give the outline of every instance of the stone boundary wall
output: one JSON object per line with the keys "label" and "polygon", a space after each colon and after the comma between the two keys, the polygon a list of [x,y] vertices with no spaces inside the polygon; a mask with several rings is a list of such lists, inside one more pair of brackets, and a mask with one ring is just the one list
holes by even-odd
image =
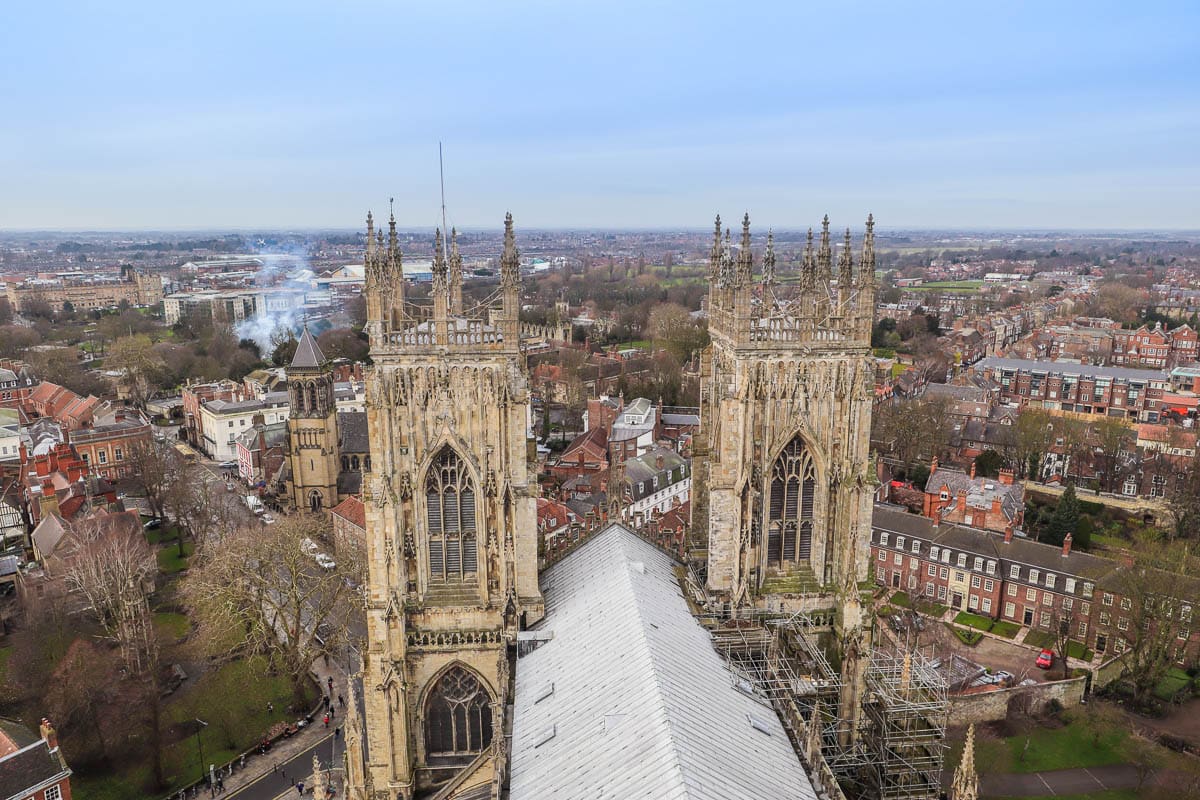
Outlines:
{"label": "stone boundary wall", "polygon": [[1093,691],[1103,688],[1121,677],[1124,670],[1124,656],[1117,656],[1098,666],[1093,672]]}
{"label": "stone boundary wall", "polygon": [[950,700],[950,718],[955,725],[1003,720],[1008,713],[1010,702],[1018,698],[1028,698],[1030,713],[1041,712],[1049,701],[1056,700],[1065,707],[1072,707],[1080,704],[1084,696],[1087,678],[1082,676],[1073,679],[1043,683],[1032,686],[1022,686],[970,695],[951,695]]}

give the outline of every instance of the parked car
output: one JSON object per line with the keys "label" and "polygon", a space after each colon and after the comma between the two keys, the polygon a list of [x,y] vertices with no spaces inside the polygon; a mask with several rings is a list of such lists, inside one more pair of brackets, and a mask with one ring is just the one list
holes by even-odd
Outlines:
{"label": "parked car", "polygon": [[322,568],[328,570],[336,568],[336,562],[329,555],[322,553],[318,553],[315,557],[315,562]]}
{"label": "parked car", "polygon": [[1050,669],[1053,664],[1054,658],[1053,650],[1046,648],[1042,649],[1035,662],[1037,667],[1043,669]]}
{"label": "parked car", "polygon": [[146,521],[143,526],[145,530],[152,530],[157,529],[161,527],[163,522],[161,518],[153,518]]}
{"label": "parked car", "polygon": [[904,631],[905,627],[903,618],[899,614],[894,614],[888,619],[891,626],[896,633],[900,633]]}

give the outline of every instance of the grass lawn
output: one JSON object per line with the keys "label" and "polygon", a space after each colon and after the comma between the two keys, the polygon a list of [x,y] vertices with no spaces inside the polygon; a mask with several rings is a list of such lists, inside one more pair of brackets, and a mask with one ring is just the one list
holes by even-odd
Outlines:
{"label": "grass lawn", "polygon": [[[1129,731],[1126,725],[1114,725],[1105,729],[1097,740],[1084,722],[1081,713],[1068,713],[1062,716],[1069,723],[1058,728],[1036,727],[1027,736],[1023,734],[1001,739],[977,731],[975,756],[979,774],[1027,773],[1041,771],[1126,763],[1130,760],[1126,753],[1129,742]],[[945,768],[951,774],[961,757],[963,740],[957,739],[947,753]],[[1030,741],[1026,749],[1026,737]]]}
{"label": "grass lawn", "polygon": [[180,559],[178,546],[173,542],[162,547],[157,554],[160,571],[165,574],[173,574],[181,571],[187,567],[187,558],[193,553],[194,545],[190,542],[184,542],[184,556]]}
{"label": "grass lawn", "polygon": [[1094,657],[1094,653],[1083,644],[1073,640],[1068,640],[1068,656],[1075,659],[1089,661]]}
{"label": "grass lawn", "polygon": [[991,632],[1009,639],[1013,639],[1020,630],[1020,626],[1015,623],[1001,620],[996,622],[992,625]]}
{"label": "grass lawn", "polygon": [[1176,668],[1172,668],[1158,685],[1154,689],[1155,696],[1164,701],[1169,701],[1178,693],[1190,684],[1191,680],[1187,673]]}
{"label": "grass lawn", "polygon": [[7,681],[7,676],[8,662],[12,652],[12,646],[0,648],[0,687],[3,687]]}
{"label": "grass lawn", "polygon": [[[266,675],[261,658],[224,665],[204,675],[192,686],[165,699],[164,717],[165,725],[185,723],[198,717],[209,724],[199,732],[206,763],[224,764],[259,741],[274,722],[296,719],[300,714],[286,712],[292,696],[289,680]],[[170,786],[165,791],[149,792],[145,787],[150,772],[144,765],[136,765],[117,773],[102,775],[75,774],[71,779],[75,796],[98,800],[125,800],[132,797],[162,796],[199,778],[201,774],[198,746],[194,728],[188,727],[186,735],[167,746],[164,756],[166,777]],[[273,713],[267,713],[267,701],[272,702],[277,710]],[[316,687],[310,687],[309,700],[316,700]]]}
{"label": "grass lawn", "polygon": [[904,608],[912,608],[909,596],[904,592],[897,592],[889,599],[892,605]]}
{"label": "grass lawn", "polygon": [[959,613],[954,619],[955,623],[973,628],[986,632],[992,630],[993,622],[990,618],[964,611]]}
{"label": "grass lawn", "polygon": [[973,646],[983,639],[983,634],[977,631],[971,630],[965,630],[961,628],[953,626],[949,626],[956,637],[965,644],[969,646]]}
{"label": "grass lawn", "polygon": [[190,630],[190,622],[184,614],[166,611],[154,612],[154,624],[161,637],[167,641],[182,639]]}
{"label": "grass lawn", "polygon": [[1032,647],[1045,648],[1053,649],[1056,643],[1055,638],[1052,634],[1042,631],[1030,630],[1026,636],[1024,643]]}

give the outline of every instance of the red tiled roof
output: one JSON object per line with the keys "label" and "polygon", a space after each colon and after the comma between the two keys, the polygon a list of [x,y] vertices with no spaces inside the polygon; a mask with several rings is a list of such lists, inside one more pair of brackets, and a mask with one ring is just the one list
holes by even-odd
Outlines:
{"label": "red tiled roof", "polygon": [[330,513],[346,520],[350,523],[364,530],[365,530],[365,506],[363,502],[356,497],[350,496],[332,508]]}

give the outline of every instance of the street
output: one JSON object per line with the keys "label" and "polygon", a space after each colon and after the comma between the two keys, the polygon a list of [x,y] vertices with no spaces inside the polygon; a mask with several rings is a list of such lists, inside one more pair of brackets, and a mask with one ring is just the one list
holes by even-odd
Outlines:
{"label": "street", "polygon": [[[317,753],[323,766],[328,767],[333,747],[333,765],[339,769],[335,783],[341,796],[341,784],[340,771],[344,740],[339,736],[336,740],[331,736],[326,736],[316,744],[282,764],[279,771],[274,772],[268,771],[259,778],[242,788],[223,797],[233,800],[272,800],[279,797],[299,797],[294,788],[297,781],[303,781],[306,788],[306,796],[311,783],[313,754]],[[269,767],[272,763],[272,753],[254,759],[256,767]]]}

